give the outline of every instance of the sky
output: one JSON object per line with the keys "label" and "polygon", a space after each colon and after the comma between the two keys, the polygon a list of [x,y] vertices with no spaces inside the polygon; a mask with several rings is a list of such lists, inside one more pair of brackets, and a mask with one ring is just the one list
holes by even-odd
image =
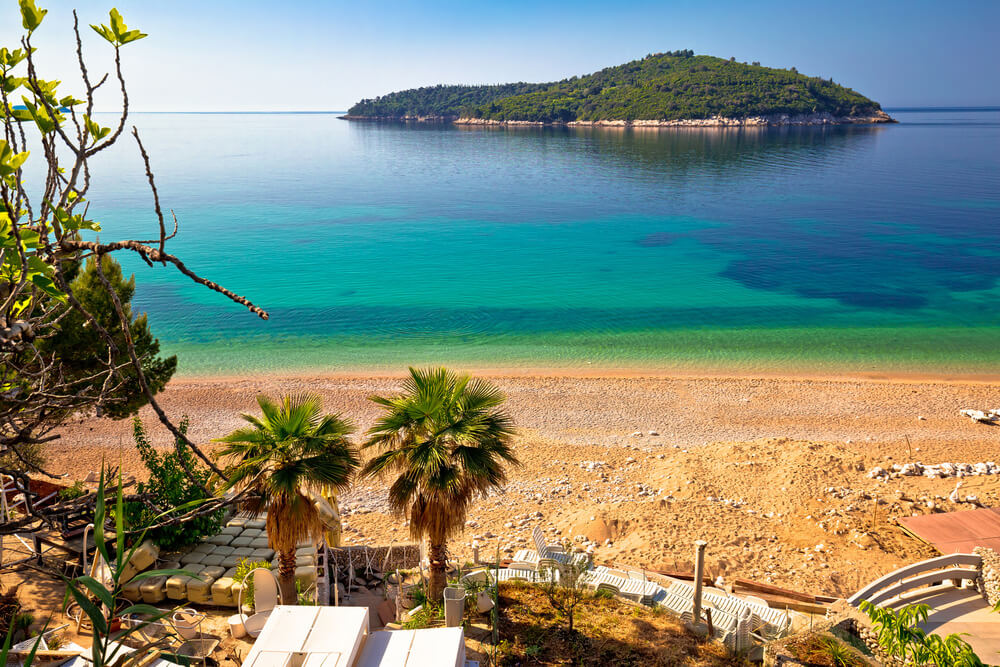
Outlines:
{"label": "sky", "polygon": [[[302,0],[295,3],[254,0],[37,0],[49,13],[34,39],[42,78],[64,80],[63,92],[77,92],[71,9],[76,8],[85,29],[85,52],[95,71],[109,71],[111,50],[85,24],[108,21],[107,10],[116,5],[129,25],[151,35],[122,51],[134,111],[344,111],[357,100],[407,88],[440,83],[486,83],[557,80],[633,60],[649,53],[680,49],[776,67],[796,67],[801,73],[833,78],[890,108],[905,106],[1000,106],[1000,0],[845,0],[835,3],[717,0],[710,2],[664,0],[622,3],[525,1],[470,2],[395,0]],[[16,0],[0,0],[0,46],[17,47],[23,33]],[[114,110],[118,100],[107,94],[98,101],[104,110]]]}

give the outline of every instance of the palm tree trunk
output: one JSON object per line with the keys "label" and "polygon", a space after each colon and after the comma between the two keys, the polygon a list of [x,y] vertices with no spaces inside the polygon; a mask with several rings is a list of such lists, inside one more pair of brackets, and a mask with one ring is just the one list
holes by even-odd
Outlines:
{"label": "palm tree trunk", "polygon": [[278,573],[279,587],[283,604],[288,605],[293,605],[297,604],[297,596],[295,584],[296,550],[292,550],[279,552],[278,565],[279,563]]}
{"label": "palm tree trunk", "polygon": [[430,566],[428,584],[428,599],[437,605],[443,605],[443,592],[446,582],[446,564],[447,550],[445,540],[430,541],[428,555]]}

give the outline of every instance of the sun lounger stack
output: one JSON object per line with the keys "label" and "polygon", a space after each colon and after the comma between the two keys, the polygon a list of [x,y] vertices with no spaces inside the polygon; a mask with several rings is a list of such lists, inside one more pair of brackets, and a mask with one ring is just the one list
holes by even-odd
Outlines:
{"label": "sun lounger stack", "polygon": [[751,616],[751,629],[772,637],[784,636],[790,626],[791,620],[787,613],[781,610],[769,608],[766,604],[757,603],[741,598],[711,591],[704,591],[703,598],[712,606],[739,617],[744,614],[744,610],[748,610]]}
{"label": "sun lounger stack", "polygon": [[[757,602],[752,602],[742,598],[711,590],[704,590],[702,595],[705,606],[712,609],[713,623],[716,627],[716,635],[725,642],[741,648],[749,646],[751,631],[759,631],[770,637],[778,637],[787,633],[791,621],[786,613]],[[681,582],[675,582],[665,591],[669,595],[693,600],[694,586]],[[670,604],[663,604],[669,608]]]}
{"label": "sun lounger stack", "polygon": [[634,601],[642,604],[651,605],[654,599],[663,588],[657,582],[648,580],[641,572],[628,572],[628,576],[620,591],[621,595]]}
{"label": "sun lounger stack", "polygon": [[559,545],[548,544],[540,528],[536,525],[533,529],[532,535],[536,550],[523,549],[519,551],[514,555],[513,563],[517,568],[544,569],[550,569],[568,565],[576,567],[584,567],[589,561],[589,557],[586,553],[569,554]]}
{"label": "sun lounger stack", "polygon": [[514,581],[536,582],[537,573],[535,570],[510,567],[512,568],[501,568],[497,570],[490,570],[490,574],[491,578],[495,577],[497,582]]}
{"label": "sun lounger stack", "polygon": [[145,585],[146,593],[140,585],[140,596],[145,602],[162,595],[158,602],[166,599],[224,606],[235,606],[240,587],[232,578],[241,560],[269,562],[275,557],[274,551],[267,547],[264,519],[233,518],[217,535],[210,536],[180,557],[179,567],[196,576],[177,575],[165,578],[160,592],[154,592],[151,585]]}

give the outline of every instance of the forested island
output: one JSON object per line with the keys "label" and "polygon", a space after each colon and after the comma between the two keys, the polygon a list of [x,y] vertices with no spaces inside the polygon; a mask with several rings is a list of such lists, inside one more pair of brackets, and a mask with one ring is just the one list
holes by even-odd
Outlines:
{"label": "forested island", "polygon": [[683,51],[656,54],[587,75],[549,83],[517,83],[494,85],[438,85],[396,92],[355,103],[343,118],[350,120],[373,120],[451,122],[463,124],[527,124],[674,126],[824,124],[894,122],[876,102],[829,79],[805,76],[794,69],[777,69]]}

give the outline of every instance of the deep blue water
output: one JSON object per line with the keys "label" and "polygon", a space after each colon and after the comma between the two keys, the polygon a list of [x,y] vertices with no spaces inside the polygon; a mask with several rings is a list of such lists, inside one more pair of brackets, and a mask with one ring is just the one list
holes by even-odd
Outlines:
{"label": "deep blue water", "polygon": [[[192,269],[248,297],[272,313],[266,323],[169,269],[127,261],[140,283],[135,300],[169,353],[179,353],[182,373],[341,369],[436,362],[476,366],[738,367],[748,369],[814,368],[992,373],[1000,370],[1000,110],[893,110],[898,125],[724,130],[491,129],[345,122],[330,114],[138,114],[133,117],[151,154],[164,205],[177,212],[181,232],[170,246]],[[105,222],[104,240],[126,235],[150,238],[156,225],[134,145],[124,142],[95,166],[92,214]]]}

